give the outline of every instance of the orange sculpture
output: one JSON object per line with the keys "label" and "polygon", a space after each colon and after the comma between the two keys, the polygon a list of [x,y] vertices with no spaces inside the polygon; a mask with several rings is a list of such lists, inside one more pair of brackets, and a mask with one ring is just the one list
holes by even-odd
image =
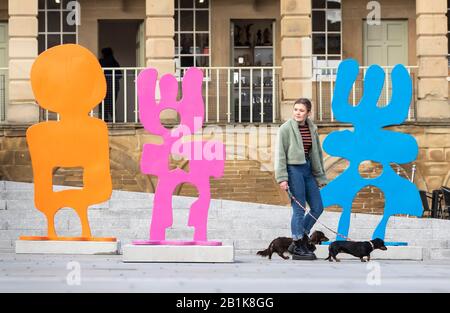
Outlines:
{"label": "orange sculpture", "polygon": [[[109,156],[108,131],[107,125],[102,120],[89,116],[88,113],[103,100],[106,94],[106,82],[102,69],[95,56],[88,50],[78,45],[69,44],[55,47],[43,52],[34,62],[31,72],[31,83],[36,100],[41,107],[60,114],[60,120],[40,123],[29,127],[26,135],[32,162],[35,187],[35,205],[38,210],[45,214],[48,222],[48,237],[21,237],[20,240],[74,240],[97,241],[116,241],[116,238],[92,238],[88,217],[88,206],[103,202],[110,198],[112,190]],[[82,232],[81,237],[58,237],[55,230],[54,219],[56,212],[65,207],[69,207],[75,210],[81,220]],[[66,168],[83,167],[83,188],[53,192],[53,173],[55,169],[61,167]]]}

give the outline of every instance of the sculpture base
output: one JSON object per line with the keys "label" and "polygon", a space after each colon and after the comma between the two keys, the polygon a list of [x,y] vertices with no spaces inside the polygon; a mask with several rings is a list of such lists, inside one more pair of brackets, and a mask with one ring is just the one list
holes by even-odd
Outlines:
{"label": "sculpture base", "polygon": [[119,249],[120,245],[118,241],[74,241],[52,240],[19,240],[15,242],[15,250],[16,254],[64,254],[87,255],[112,255],[119,254]]}
{"label": "sculpture base", "polygon": [[211,246],[199,245],[126,245],[123,249],[123,262],[128,263],[145,263],[168,262],[172,262],[176,263],[180,262],[197,263],[230,263],[234,262],[234,246],[232,245]]}
{"label": "sculpture base", "polygon": [[179,246],[193,246],[191,245],[200,246],[221,246],[222,244],[221,242],[217,241],[195,241],[175,240],[136,240],[131,243],[134,245],[158,245]]}

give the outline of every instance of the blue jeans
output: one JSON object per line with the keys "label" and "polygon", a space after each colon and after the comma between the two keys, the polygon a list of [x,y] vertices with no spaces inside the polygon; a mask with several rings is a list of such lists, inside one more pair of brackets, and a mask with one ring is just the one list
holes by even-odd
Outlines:
{"label": "blue jeans", "polygon": [[[307,201],[311,210],[310,212],[317,220],[323,211],[323,203],[317,183],[312,173],[310,160],[308,159],[306,164],[294,165],[287,165],[288,179],[289,188],[293,196],[305,207]],[[305,217],[305,212],[295,201],[291,199],[291,204],[293,209],[293,213],[291,221],[291,229],[293,240],[301,239],[305,233],[308,235],[311,229],[315,225],[315,221],[308,213]]]}

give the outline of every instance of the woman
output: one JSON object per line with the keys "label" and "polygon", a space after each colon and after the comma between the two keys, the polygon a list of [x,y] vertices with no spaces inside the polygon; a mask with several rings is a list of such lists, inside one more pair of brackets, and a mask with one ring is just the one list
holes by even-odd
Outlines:
{"label": "woman", "polygon": [[[307,201],[311,210],[310,212],[317,220],[323,211],[323,206],[319,188],[325,186],[328,181],[326,177],[323,162],[322,150],[317,130],[317,128],[309,118],[311,113],[311,102],[307,99],[301,98],[296,101],[294,105],[293,118],[288,120],[280,127],[278,135],[278,146],[277,157],[275,167],[275,175],[281,189],[290,191],[293,196],[305,207]],[[304,209],[291,199],[291,204],[293,209],[293,213],[291,221],[291,229],[293,241],[288,250],[293,254],[293,259],[300,260],[313,260],[317,258],[312,251],[310,251],[307,244],[309,239],[308,234],[316,221],[309,215],[305,215]]]}

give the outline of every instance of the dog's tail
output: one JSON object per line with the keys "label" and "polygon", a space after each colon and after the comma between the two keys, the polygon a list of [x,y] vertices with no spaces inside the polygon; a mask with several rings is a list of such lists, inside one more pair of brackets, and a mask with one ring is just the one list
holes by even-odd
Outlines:
{"label": "dog's tail", "polygon": [[257,252],[257,255],[259,255],[263,257],[266,257],[272,254],[272,250],[273,242],[271,242],[271,243],[267,249],[263,250]]}

